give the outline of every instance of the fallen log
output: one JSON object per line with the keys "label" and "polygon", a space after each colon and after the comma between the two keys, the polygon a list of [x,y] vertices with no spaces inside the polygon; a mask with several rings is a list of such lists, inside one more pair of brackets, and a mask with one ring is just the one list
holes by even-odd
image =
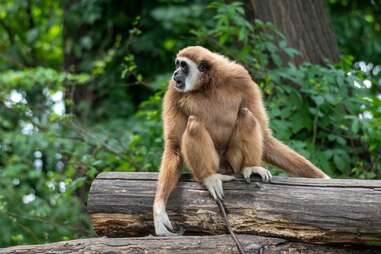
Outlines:
{"label": "fallen log", "polygon": [[[256,181],[248,184],[241,179],[230,182],[224,183],[225,197],[225,203],[229,216],[229,220],[234,230],[238,233],[271,236],[313,243],[381,246],[381,180],[355,180],[291,178],[285,177],[274,177],[271,183],[264,183]],[[94,181],[89,192],[88,208],[93,226],[98,235],[112,237],[141,236],[153,234],[152,207],[157,177],[157,173],[137,173],[109,172],[101,173]],[[187,235],[214,234],[226,234],[223,221],[217,206],[202,185],[184,177],[170,198],[167,209],[171,221],[178,229],[182,228]]]}
{"label": "fallen log", "polygon": [[[172,253],[193,254],[229,254],[238,253],[234,243],[229,235],[219,235],[217,236],[194,236],[172,237],[153,237],[127,238],[102,238],[84,239],[37,245],[26,245],[0,249],[0,254],[21,254],[54,253],[58,254],[75,253],[143,253],[149,254],[164,253],[168,254]],[[319,253],[332,254],[374,254],[379,253],[379,249],[367,247],[368,248],[355,248],[315,245],[292,242],[282,239],[273,238],[249,235],[239,235],[242,243],[248,253],[261,253],[265,254],[278,253],[321,254]]]}

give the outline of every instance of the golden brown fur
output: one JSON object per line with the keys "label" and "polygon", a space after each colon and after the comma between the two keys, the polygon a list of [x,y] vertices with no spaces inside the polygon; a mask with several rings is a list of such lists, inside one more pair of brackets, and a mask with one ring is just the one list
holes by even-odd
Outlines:
{"label": "golden brown fur", "polygon": [[155,203],[166,203],[169,195],[174,188],[179,178],[182,162],[184,159],[188,167],[196,179],[201,180],[214,173],[227,164],[237,173],[244,167],[253,166],[260,166],[262,160],[278,166],[293,175],[307,177],[329,177],[307,160],[273,137],[268,125],[268,118],[262,100],[261,92],[244,67],[202,47],[187,47],[179,52],[178,56],[189,58],[197,64],[204,62],[208,64],[209,70],[201,75],[198,85],[198,89],[184,93],[179,92],[174,89],[174,81],[171,80],[164,98],[163,109],[164,134],[165,144],[156,194]]}
{"label": "golden brown fur", "polygon": [[235,173],[239,173],[244,167],[257,166],[261,165],[262,158],[263,154],[263,134],[260,125],[258,121],[252,113],[247,108],[243,108],[239,110],[237,122],[230,141],[225,155],[226,159],[234,171]]}

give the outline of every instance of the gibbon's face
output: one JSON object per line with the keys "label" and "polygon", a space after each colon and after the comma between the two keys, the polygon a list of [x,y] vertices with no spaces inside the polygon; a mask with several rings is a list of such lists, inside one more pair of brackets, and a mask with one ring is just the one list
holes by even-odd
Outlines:
{"label": "gibbon's face", "polygon": [[207,71],[207,66],[204,62],[198,65],[193,61],[186,57],[180,56],[175,60],[176,68],[172,76],[172,77],[175,82],[175,89],[180,92],[187,92],[195,90],[201,86],[200,80],[203,74],[203,73]]}

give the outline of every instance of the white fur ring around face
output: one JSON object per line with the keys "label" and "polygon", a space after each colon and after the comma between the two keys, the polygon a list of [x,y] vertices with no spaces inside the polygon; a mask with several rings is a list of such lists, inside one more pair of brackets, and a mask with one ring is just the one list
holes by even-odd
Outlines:
{"label": "white fur ring around face", "polygon": [[222,200],[224,197],[222,183],[224,181],[230,181],[236,178],[234,176],[218,174],[213,174],[203,179],[202,181],[205,186],[213,197],[214,199],[218,199]]}
{"label": "white fur ring around face", "polygon": [[161,236],[175,236],[178,235],[168,230],[173,230],[173,228],[166,211],[165,205],[163,203],[159,203],[154,205],[153,211],[154,217],[154,223],[155,231],[156,235]]}
{"label": "white fur ring around face", "polygon": [[258,166],[253,166],[255,167],[245,167],[242,171],[242,173],[247,182],[250,183],[250,178],[253,173],[258,174],[261,178],[263,182],[270,182],[272,177],[272,175],[270,171],[262,167]]}

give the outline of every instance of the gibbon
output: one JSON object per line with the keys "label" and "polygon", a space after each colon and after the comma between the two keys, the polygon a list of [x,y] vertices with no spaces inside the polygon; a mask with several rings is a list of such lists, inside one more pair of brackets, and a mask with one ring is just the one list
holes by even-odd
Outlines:
{"label": "gibbon", "polygon": [[157,235],[172,235],[173,228],[166,212],[166,206],[169,195],[175,187],[179,179],[184,161],[195,179],[201,181],[215,199],[223,199],[223,193],[222,182],[234,179],[232,175],[222,174],[223,170],[229,169],[236,173],[241,173],[249,183],[251,174],[257,174],[266,182],[271,181],[271,173],[260,165],[263,160],[280,168],[295,176],[318,178],[330,178],[309,161],[272,136],[260,89],[243,66],[205,48],[198,46],[191,46],[180,50],[176,58],[176,68],[170,81],[163,102],[164,147],[153,210],[155,231]]}

